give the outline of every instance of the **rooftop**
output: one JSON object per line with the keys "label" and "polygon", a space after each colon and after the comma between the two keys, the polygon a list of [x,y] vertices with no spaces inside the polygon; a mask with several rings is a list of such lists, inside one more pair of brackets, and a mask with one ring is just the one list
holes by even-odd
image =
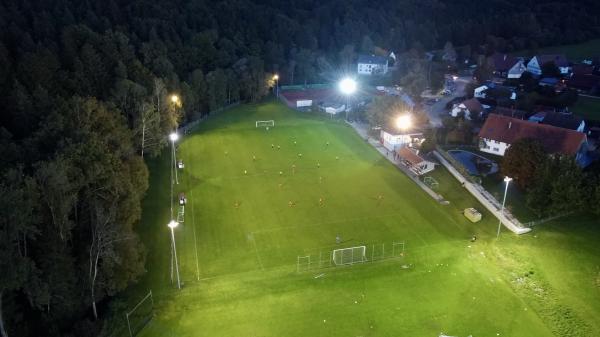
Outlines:
{"label": "rooftop", "polygon": [[401,158],[409,162],[410,164],[415,165],[425,161],[424,159],[417,155],[417,154],[407,147],[402,147],[396,151]]}
{"label": "rooftop", "polygon": [[361,64],[375,64],[384,65],[386,64],[388,60],[386,57],[374,55],[370,55],[361,54],[358,58],[358,63]]}
{"label": "rooftop", "polygon": [[581,124],[583,120],[581,117],[570,114],[565,114],[558,112],[545,112],[545,115],[542,121],[543,124],[545,124],[567,129],[576,130]]}
{"label": "rooftop", "polygon": [[475,98],[471,98],[473,99],[466,100],[461,103],[462,104],[469,110],[469,112],[473,113],[473,112],[477,113],[483,111],[483,107],[481,103]]}
{"label": "rooftop", "polygon": [[561,67],[565,67],[569,66],[569,63],[565,55],[559,54],[548,54],[546,55],[537,55],[536,57],[540,66],[550,62],[554,62],[556,66]]}
{"label": "rooftop", "polygon": [[575,155],[586,140],[585,134],[573,130],[556,127],[551,125],[541,124],[495,114],[490,114],[479,133],[479,137],[499,141],[504,143],[511,144],[520,139],[527,138],[539,140],[549,153],[559,153],[567,155]]}
{"label": "rooftop", "polygon": [[515,57],[511,56],[507,54],[496,53],[492,55],[492,58],[494,65],[496,71],[500,71],[504,72],[510,70],[519,60]]}

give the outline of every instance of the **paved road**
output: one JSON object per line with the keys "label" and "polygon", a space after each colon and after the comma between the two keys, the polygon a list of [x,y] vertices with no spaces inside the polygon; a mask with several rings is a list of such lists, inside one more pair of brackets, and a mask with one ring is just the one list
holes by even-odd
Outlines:
{"label": "paved road", "polygon": [[456,97],[465,96],[465,87],[467,83],[472,80],[470,76],[462,76],[455,81],[456,85],[456,89],[451,95],[445,96],[441,96],[439,101],[432,105],[426,106],[425,111],[427,112],[431,126],[438,127],[442,125],[442,116],[447,113],[445,106],[451,100]]}

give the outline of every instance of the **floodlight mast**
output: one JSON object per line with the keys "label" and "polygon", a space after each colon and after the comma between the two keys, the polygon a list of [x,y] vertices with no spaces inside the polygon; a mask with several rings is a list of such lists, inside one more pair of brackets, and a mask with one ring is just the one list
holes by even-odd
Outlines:
{"label": "floodlight mast", "polygon": [[[412,127],[412,118],[410,114],[406,113],[397,117],[395,123],[396,123],[396,127],[402,131],[406,131]],[[405,135],[402,135],[401,139],[402,141],[400,145],[400,147],[406,146],[405,145]]]}
{"label": "floodlight mast", "polygon": [[497,238],[499,238],[499,236],[501,228],[501,217],[502,217],[504,213],[505,203],[507,195],[508,188],[509,184],[513,179],[507,176],[502,180],[506,183],[505,190],[503,200],[500,214],[498,227],[497,234]]}
{"label": "floodlight mast", "polygon": [[172,157],[173,165],[175,173],[175,180],[176,184],[179,184],[178,179],[177,167],[176,163],[176,159],[175,146],[174,147],[175,142],[179,139],[179,135],[175,132],[174,132],[169,135],[169,139],[171,140],[172,146]]}
{"label": "floodlight mast", "polygon": [[276,96],[278,99],[279,95],[279,87],[278,89],[279,75],[277,74],[276,73],[273,77],[274,82],[275,81]]}
{"label": "floodlight mast", "polygon": [[352,95],[356,92],[357,88],[357,84],[355,80],[351,78],[347,77],[342,79],[339,83],[339,88],[340,92],[346,96],[346,104],[345,108],[346,112],[346,120],[348,120],[349,102],[351,94]]}
{"label": "floodlight mast", "polygon": [[174,233],[174,229],[178,226],[178,222],[171,220],[167,225],[171,230],[172,246],[173,250],[172,252],[174,256],[175,262],[175,266],[177,279],[177,283],[178,289],[181,289],[180,277],[179,273],[178,264],[178,260],[177,256],[175,238]]}

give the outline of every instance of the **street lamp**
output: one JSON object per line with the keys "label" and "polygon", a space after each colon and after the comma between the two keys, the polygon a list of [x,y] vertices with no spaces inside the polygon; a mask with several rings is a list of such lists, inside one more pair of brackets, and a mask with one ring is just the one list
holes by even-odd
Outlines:
{"label": "street lamp", "polygon": [[171,230],[172,245],[174,257],[175,259],[175,264],[177,279],[177,283],[178,289],[181,289],[180,277],[179,274],[178,265],[178,261],[176,251],[176,246],[174,233],[174,229],[178,226],[178,222],[171,220],[167,225]]}
{"label": "street lamp", "polygon": [[175,173],[175,179],[177,185],[178,183],[177,167],[176,162],[176,155],[175,150],[174,143],[178,140],[179,136],[176,132],[174,132],[169,135],[169,139],[171,140],[172,146],[172,157],[173,165]]}
{"label": "street lamp", "polygon": [[497,233],[497,238],[499,237],[501,226],[501,216],[502,216],[504,211],[506,198],[507,196],[507,192],[510,181],[513,179],[507,176],[502,180],[506,183],[504,195],[501,209],[500,216]]}
{"label": "street lamp", "polygon": [[279,94],[278,85],[279,76],[280,75],[276,74],[273,77],[274,82],[275,80],[276,88],[276,96],[278,99],[278,92]]}
{"label": "street lamp", "polygon": [[171,196],[170,201],[170,206],[171,218],[173,218],[173,201],[174,197],[173,193],[174,184],[173,175],[173,171],[175,171],[175,178],[177,181],[177,172],[175,154],[175,149],[174,145],[175,141],[179,138],[177,133],[175,132],[174,132],[169,135],[169,140],[170,138],[172,147],[171,145],[172,150],[171,152],[170,175],[171,175],[170,180],[170,192]]}
{"label": "street lamp", "polygon": [[357,89],[357,84],[355,80],[351,78],[346,77],[339,82],[339,89],[346,97],[346,120],[348,120],[349,103],[349,99],[351,95],[355,93]]}
{"label": "street lamp", "polygon": [[174,94],[172,95],[171,96],[171,101],[172,103],[177,105],[179,102],[179,96]]}

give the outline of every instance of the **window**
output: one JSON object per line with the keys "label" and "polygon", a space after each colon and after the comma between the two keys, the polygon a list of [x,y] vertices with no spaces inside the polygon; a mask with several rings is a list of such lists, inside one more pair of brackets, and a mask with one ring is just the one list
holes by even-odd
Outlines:
{"label": "window", "polygon": [[493,151],[498,152],[499,152],[499,148],[494,147],[493,150]]}

